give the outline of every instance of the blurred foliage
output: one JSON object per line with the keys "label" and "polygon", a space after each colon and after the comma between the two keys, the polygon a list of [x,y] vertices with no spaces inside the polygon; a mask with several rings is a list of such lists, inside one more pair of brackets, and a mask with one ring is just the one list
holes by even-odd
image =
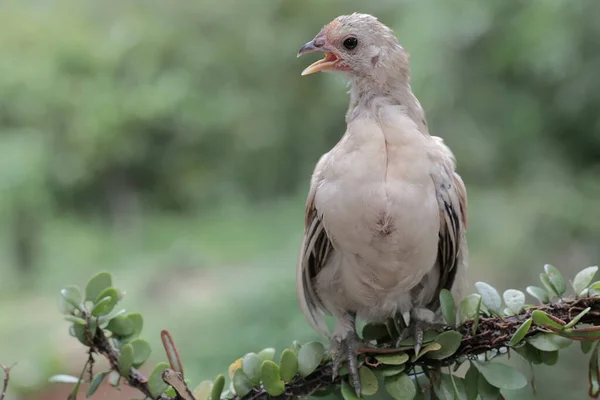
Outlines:
{"label": "blurred foliage", "polygon": [[59,0],[45,1],[5,1],[0,7],[0,104],[2,183],[20,188],[14,195],[32,202],[48,198],[59,210],[110,209],[114,199],[135,198],[147,207],[187,209],[216,202],[233,195],[260,201],[304,189],[308,174],[318,156],[343,133],[346,98],[339,89],[342,82],[326,76],[301,78],[299,72],[307,60],[295,60],[295,51],[335,15],[359,8],[373,13],[394,28],[403,45],[413,54],[414,89],[426,108],[433,133],[445,137],[454,150],[467,181],[492,186],[559,165],[574,171],[597,173],[600,156],[600,80],[596,77],[600,66],[600,29],[597,23],[600,7],[597,1],[466,2],[386,1],[365,5],[359,2],[268,1],[177,2],[103,2]]}

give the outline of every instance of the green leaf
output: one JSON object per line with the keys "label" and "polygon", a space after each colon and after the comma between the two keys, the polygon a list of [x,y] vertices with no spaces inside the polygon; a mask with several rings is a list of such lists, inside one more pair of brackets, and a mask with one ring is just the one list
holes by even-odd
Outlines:
{"label": "green leaf", "polygon": [[488,362],[486,363],[478,363],[476,364],[480,372],[491,385],[501,389],[519,389],[527,385],[527,381],[526,377],[514,368],[505,364],[499,363]]}
{"label": "green leaf", "polygon": [[253,388],[252,384],[241,368],[235,370],[232,381],[234,389],[239,398],[246,396]]}
{"label": "green leaf", "polygon": [[111,312],[106,315],[99,316],[98,318],[98,322],[99,326],[103,329],[105,329],[110,321],[120,315],[122,315],[126,313],[126,309],[113,309]]}
{"label": "green leaf", "polygon": [[83,376],[87,369],[83,368],[77,381],[71,392],[71,393],[68,399],[71,400],[75,400],[77,399],[77,395],[79,391],[80,386],[83,381]]}
{"label": "green leaf", "polygon": [[410,359],[414,362],[419,359],[426,354],[432,352],[440,350],[443,347],[438,343],[431,343],[427,345],[418,353],[420,354],[416,354]]}
{"label": "green leaf", "polygon": [[547,326],[552,327],[556,329],[563,330],[564,326],[550,318],[544,311],[540,310],[536,310],[532,312],[532,317],[533,321],[536,325],[543,326]]}
{"label": "green leaf", "polygon": [[86,329],[85,325],[75,324],[74,323],[72,327],[75,334],[75,337],[84,345],[88,347],[92,344],[88,341],[86,333]]}
{"label": "green leaf", "polygon": [[548,292],[550,298],[551,297],[559,297],[558,294],[557,290],[554,286],[549,278],[545,273],[541,273],[540,276],[540,280]]}
{"label": "green leaf", "polygon": [[131,344],[126,344],[121,348],[121,352],[119,358],[119,371],[120,375],[124,377],[128,377],[134,361],[134,352],[133,348]]}
{"label": "green leaf", "polygon": [[531,327],[532,323],[532,318],[528,318],[528,319],[521,324],[521,325],[513,335],[510,341],[510,346],[515,346],[519,344],[525,337]]}
{"label": "green leaf", "polygon": [[[437,331],[433,330],[429,330],[424,332],[423,339],[423,343],[421,344],[427,344],[432,342],[436,339],[439,334]],[[399,347],[414,347],[416,343],[414,338],[413,336],[409,336],[409,337],[400,342]]]}
{"label": "green leaf", "polygon": [[598,266],[590,266],[577,273],[573,281],[572,285],[576,295],[580,295],[582,291],[588,287],[591,283],[593,281],[594,277],[598,270]]}
{"label": "green leaf", "polygon": [[384,385],[389,395],[396,400],[411,400],[415,398],[417,391],[414,383],[408,375],[404,373],[403,374],[384,378]]}
{"label": "green leaf", "polygon": [[456,307],[454,298],[451,292],[446,289],[442,289],[439,294],[440,306],[442,314],[447,324],[452,327],[456,326]]}
{"label": "green leaf", "polygon": [[498,315],[502,314],[501,313],[501,309],[502,303],[501,298],[499,294],[495,288],[488,284],[484,282],[476,282],[475,285],[477,291],[481,296],[482,302],[489,310]]}
{"label": "green leaf", "polygon": [[600,381],[599,358],[598,342],[596,342],[589,360],[588,378],[589,386],[589,393],[590,397],[597,398],[600,393]]}
{"label": "green leaf", "polygon": [[210,400],[213,385],[212,381],[208,380],[204,380],[206,381],[203,381],[193,389],[192,393],[194,396],[195,400]]}
{"label": "green leaf", "polygon": [[298,356],[299,372],[302,377],[305,377],[309,375],[314,372],[321,362],[325,353],[325,349],[323,345],[319,342],[311,342],[302,346],[299,351]]}
{"label": "green leaf", "polygon": [[581,351],[585,354],[589,353],[593,346],[596,342],[590,341],[580,341],[580,343]]}
{"label": "green leaf", "polygon": [[524,293],[518,290],[512,289],[507,289],[503,294],[504,301],[506,305],[509,309],[515,313],[518,313],[523,307],[525,303],[525,297]]}
{"label": "green leaf", "polygon": [[150,356],[151,352],[151,347],[149,343],[145,340],[140,338],[137,338],[128,343],[132,346],[134,355],[133,360],[133,367],[137,368],[144,364]]}
{"label": "green leaf", "polygon": [[62,289],[60,293],[59,304],[59,308],[62,314],[69,314],[76,309],[81,309],[82,296],[79,287],[75,286],[69,286]]}
{"label": "green leaf", "polygon": [[537,365],[542,363],[541,351],[525,341],[525,345],[520,346],[513,349],[526,360],[532,364]]}
{"label": "green leaf", "polygon": [[591,309],[590,306],[582,311],[576,316],[567,324],[565,325],[565,329],[569,329],[574,327],[580,321],[582,317],[586,315]]}
{"label": "green leaf", "polygon": [[107,329],[112,332],[115,336],[124,337],[132,335],[134,331],[134,326],[132,321],[125,315],[121,315],[112,319],[107,326],[106,330]]}
{"label": "green leaf", "polygon": [[296,354],[291,349],[287,349],[282,352],[280,359],[280,373],[281,377],[284,382],[288,382],[292,380],[296,375],[298,371],[298,358]]}
{"label": "green leaf", "polygon": [[441,360],[449,357],[457,351],[460,346],[462,339],[462,335],[456,331],[445,331],[437,337],[435,342],[441,345],[441,349],[436,351],[429,352],[426,357],[437,360]]}
{"label": "green leaf", "polygon": [[479,314],[480,307],[482,299],[480,295],[476,294],[471,294],[462,300],[459,305],[459,312],[461,316],[461,321],[463,322],[468,319],[472,319]]}
{"label": "green leaf", "polygon": [[567,285],[566,287],[566,282],[561,273],[553,266],[547,263],[544,267],[545,272],[553,286],[556,290],[559,297],[563,295],[566,291]]}
{"label": "green leaf", "polygon": [[541,304],[546,304],[550,301],[548,293],[545,289],[535,286],[528,286],[526,289],[527,293],[528,293],[533,297],[537,299]]}
{"label": "green leaf", "polygon": [[96,301],[101,298],[106,297],[104,296],[100,297],[99,295],[106,289],[112,287],[112,280],[111,276],[109,272],[101,272],[96,275],[87,283],[85,291],[85,301]]}
{"label": "green leaf", "polygon": [[274,358],[276,351],[274,348],[266,348],[264,349],[258,353],[258,357],[263,361],[268,361],[266,360],[272,361]]}
{"label": "green leaf", "polygon": [[377,355],[375,356],[376,360],[377,360],[383,364],[388,365],[401,365],[405,363],[409,360],[409,358],[408,354],[404,353],[399,353],[395,354],[387,354]]}
{"label": "green leaf", "polygon": [[[96,307],[94,307],[96,314],[93,315],[99,316],[110,313],[118,302],[119,300],[119,294],[115,288],[109,287],[102,291],[95,300]],[[109,298],[109,300],[105,300],[105,298]]]}
{"label": "green leaf", "polygon": [[94,316],[98,316],[105,315],[111,312],[114,307],[116,304],[112,297],[108,296],[101,299],[96,303],[95,304],[92,310],[92,315]]}
{"label": "green leaf", "polygon": [[403,364],[401,365],[395,365],[379,367],[375,370],[375,374],[384,377],[392,376],[397,375],[401,373],[405,370],[405,365]]}
{"label": "green leaf", "polygon": [[220,374],[215,378],[213,385],[212,386],[211,395],[211,399],[214,400],[219,400],[223,391],[225,383],[225,379],[224,375]]}
{"label": "green leaf", "polygon": [[542,351],[555,351],[569,346],[572,342],[570,339],[564,338],[554,334],[546,333],[539,333],[532,337],[527,339],[529,343],[538,349]]}
{"label": "green leaf", "polygon": [[490,384],[485,378],[482,374],[479,374],[478,385],[478,393],[482,400],[500,400],[500,389]]}
{"label": "green leaf", "polygon": [[97,390],[105,378],[112,371],[109,371],[111,370],[107,371],[96,374],[91,383],[86,395],[86,398],[90,398]]}
{"label": "green leaf", "polygon": [[267,360],[262,363],[262,370],[261,379],[263,386],[269,395],[274,396],[278,396],[282,394],[285,390],[285,384],[281,378],[279,368],[275,362]]}
{"label": "green leaf", "polygon": [[464,378],[466,395],[466,400],[476,400],[478,395],[478,386],[479,372],[476,367],[471,364]]}
{"label": "green leaf", "polygon": [[558,360],[559,355],[559,351],[545,352],[547,351],[542,351],[540,352],[542,363],[551,366],[556,364]]}
{"label": "green leaf", "polygon": [[342,381],[341,389],[341,393],[344,400],[360,400],[360,399],[356,394],[355,390],[344,380],[345,381]]}
{"label": "green leaf", "polygon": [[378,381],[376,376],[371,369],[364,365],[358,369],[361,387],[361,395],[373,395],[377,393],[378,387]]}
{"label": "green leaf", "polygon": [[166,391],[169,386],[164,382],[162,378],[162,373],[168,368],[172,368],[169,364],[165,362],[157,363],[148,379],[148,388],[153,397],[155,398],[159,396]]}
{"label": "green leaf", "polygon": [[372,323],[368,323],[363,327],[362,332],[362,338],[366,341],[376,340],[379,341],[389,337],[389,333],[387,328],[385,324]]}
{"label": "green leaf", "polygon": [[121,377],[119,373],[115,371],[111,371],[111,372],[109,375],[109,384],[114,387],[118,389],[120,385],[120,381]]}
{"label": "green leaf", "polygon": [[143,327],[143,318],[140,312],[132,312],[132,313],[128,313],[126,316],[128,320],[132,322],[133,328],[133,333],[131,336],[137,337],[141,334]]}
{"label": "green leaf", "polygon": [[296,340],[294,340],[290,349],[297,355],[301,347],[302,347],[300,343]]}
{"label": "green leaf", "polygon": [[80,379],[74,376],[65,374],[58,374],[50,377],[48,380],[49,383],[76,383],[80,381]]}
{"label": "green leaf", "polygon": [[242,368],[245,374],[251,382],[253,386],[259,386],[260,382],[262,370],[262,365],[263,361],[257,354],[253,353],[248,353],[243,357],[242,362]]}
{"label": "green leaf", "polygon": [[81,325],[85,327],[86,323],[85,319],[71,315],[67,315],[63,318],[66,320],[75,324]]}

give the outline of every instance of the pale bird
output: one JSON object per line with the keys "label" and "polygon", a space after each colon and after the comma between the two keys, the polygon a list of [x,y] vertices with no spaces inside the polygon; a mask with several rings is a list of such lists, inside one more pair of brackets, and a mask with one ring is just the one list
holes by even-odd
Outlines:
{"label": "pale bird", "polygon": [[391,30],[371,15],[357,13],[338,17],[323,28],[313,40],[302,46],[297,55],[322,51],[326,57],[305,68],[302,75],[323,71],[343,71],[350,82],[350,105],[346,115],[347,129],[340,141],[318,161],[312,177],[306,205],[305,228],[297,269],[297,291],[302,311],[313,328],[326,337],[331,337],[323,320],[323,313],[337,317],[330,348],[334,358],[334,376],[338,373],[341,363],[348,362],[352,385],[359,394],[360,388],[357,371],[357,349],[370,345],[361,340],[356,331],[356,317],[369,322],[409,321],[417,342],[415,352],[422,348],[423,330],[440,323],[439,294],[444,287],[459,296],[460,281],[467,263],[466,233],[467,225],[467,197],[464,183],[455,170],[454,155],[440,137],[430,136],[422,107],[411,89],[408,55]]}

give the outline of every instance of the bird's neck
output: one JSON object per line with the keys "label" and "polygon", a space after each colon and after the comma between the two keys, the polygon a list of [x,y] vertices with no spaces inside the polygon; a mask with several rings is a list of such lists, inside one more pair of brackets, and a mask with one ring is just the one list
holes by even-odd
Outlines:
{"label": "bird's neck", "polygon": [[424,112],[418,100],[412,91],[408,74],[392,79],[377,79],[374,77],[356,77],[351,79],[350,84],[350,103],[346,118],[348,122],[360,117],[365,113],[377,115],[379,108],[384,106],[395,105],[403,107],[407,116],[412,119],[419,128],[422,133],[428,134],[428,130]]}

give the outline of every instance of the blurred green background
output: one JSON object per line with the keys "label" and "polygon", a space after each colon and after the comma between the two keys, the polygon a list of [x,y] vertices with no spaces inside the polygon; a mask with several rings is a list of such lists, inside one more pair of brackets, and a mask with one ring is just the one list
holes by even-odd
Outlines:
{"label": "blurred green background", "polygon": [[[372,13],[392,27],[411,56],[414,90],[425,108],[432,133],[443,137],[454,152],[469,193],[470,281],[485,280],[502,290],[535,284],[544,263],[552,263],[571,278],[576,271],[600,261],[600,1],[588,0],[475,2],[467,0],[438,1],[260,0],[181,1],[2,0],[0,12],[0,363],[18,362],[12,374],[10,398],[50,399],[59,385],[45,385],[48,375],[65,372],[76,373],[85,361],[84,348],[67,334],[67,326],[55,307],[61,285],[84,284],[96,271],[111,270],[119,287],[128,290],[127,306],[147,317],[143,335],[155,345],[154,361],[164,359],[159,349],[159,330],[169,328],[182,352],[187,375],[194,383],[225,371],[235,357],[270,346],[282,349],[293,341],[316,338],[300,314],[295,297],[295,261],[303,227],[304,201],[313,164],[343,135],[347,96],[344,78],[333,74],[299,75],[313,58],[296,59],[296,50],[336,16],[356,11]],[[535,367],[539,399],[583,399],[587,393],[586,359],[574,345],[559,359],[560,367]],[[97,398],[118,399],[119,393],[109,392]]]}

